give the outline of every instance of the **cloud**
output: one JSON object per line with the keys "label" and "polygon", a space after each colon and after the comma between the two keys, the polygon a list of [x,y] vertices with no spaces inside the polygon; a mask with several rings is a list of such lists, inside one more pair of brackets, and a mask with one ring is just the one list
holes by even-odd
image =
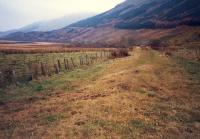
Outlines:
{"label": "cloud", "polygon": [[21,26],[37,21],[42,20],[52,19],[71,14],[95,12],[96,13],[100,13],[110,9],[116,5],[125,0],[0,0],[0,19],[1,21],[0,26],[0,30],[4,30]]}

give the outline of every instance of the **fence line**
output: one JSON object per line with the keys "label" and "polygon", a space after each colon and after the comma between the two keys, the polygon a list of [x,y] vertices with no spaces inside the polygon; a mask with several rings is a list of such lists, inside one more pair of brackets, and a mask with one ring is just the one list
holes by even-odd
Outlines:
{"label": "fence line", "polygon": [[[17,67],[15,61],[13,64],[7,65],[7,67],[3,69],[0,69],[0,87],[4,87],[7,85],[13,84],[16,85],[20,83],[21,82],[25,82],[30,81],[34,79],[38,79],[39,77],[46,76],[50,76],[54,74],[58,74],[63,71],[69,71],[79,67],[86,66],[93,64],[96,62],[100,61],[107,60],[110,58],[110,52],[100,52],[99,56],[98,53],[92,54],[94,55],[82,54],[77,59],[72,57],[71,57],[60,59],[56,59],[54,56],[52,61],[40,61],[38,56],[36,56],[36,60],[35,62],[31,62],[29,58],[27,63],[25,62],[27,57],[23,57],[24,61],[21,66],[17,65]],[[21,71],[19,72],[16,71]]]}

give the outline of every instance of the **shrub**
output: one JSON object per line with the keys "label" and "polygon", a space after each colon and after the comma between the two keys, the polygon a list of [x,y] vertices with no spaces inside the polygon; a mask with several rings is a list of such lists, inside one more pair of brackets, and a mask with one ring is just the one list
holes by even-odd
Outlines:
{"label": "shrub", "polygon": [[42,85],[37,85],[34,87],[34,91],[39,92],[43,90],[44,89]]}
{"label": "shrub", "polygon": [[126,57],[129,56],[129,53],[128,49],[124,48],[120,48],[111,52],[111,57],[114,58]]}
{"label": "shrub", "polygon": [[162,50],[167,47],[167,43],[163,41],[158,39],[159,40],[151,40],[149,43],[150,47],[155,50]]}

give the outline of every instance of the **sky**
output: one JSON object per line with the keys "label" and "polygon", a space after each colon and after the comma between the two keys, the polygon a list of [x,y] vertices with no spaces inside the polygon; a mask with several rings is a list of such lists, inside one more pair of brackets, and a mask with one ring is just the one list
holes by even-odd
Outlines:
{"label": "sky", "polygon": [[0,31],[4,31],[12,29],[16,29],[32,23],[35,22],[46,20],[59,18],[63,16],[74,14],[92,13],[96,13],[97,14],[108,10],[112,8],[118,4],[124,1],[125,0],[0,0]]}

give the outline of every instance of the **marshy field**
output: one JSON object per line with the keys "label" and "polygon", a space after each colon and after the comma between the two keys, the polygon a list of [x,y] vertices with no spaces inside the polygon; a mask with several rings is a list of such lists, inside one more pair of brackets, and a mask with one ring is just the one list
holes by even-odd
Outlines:
{"label": "marshy field", "polygon": [[[1,55],[0,60],[1,79],[0,98],[0,138],[4,139],[17,138],[83,138],[123,138],[127,139],[136,138],[200,138],[200,62],[198,56],[198,50],[195,49],[190,51],[186,48],[182,49],[172,48],[168,49],[156,50],[149,47],[134,47],[127,50],[130,55],[122,55],[118,56],[118,50],[105,48],[64,48],[61,46],[55,48],[48,45],[43,47],[51,47],[43,50],[38,45],[30,48],[21,44],[17,47],[11,48],[12,44],[0,44]],[[26,76],[20,76],[24,72]]]}

